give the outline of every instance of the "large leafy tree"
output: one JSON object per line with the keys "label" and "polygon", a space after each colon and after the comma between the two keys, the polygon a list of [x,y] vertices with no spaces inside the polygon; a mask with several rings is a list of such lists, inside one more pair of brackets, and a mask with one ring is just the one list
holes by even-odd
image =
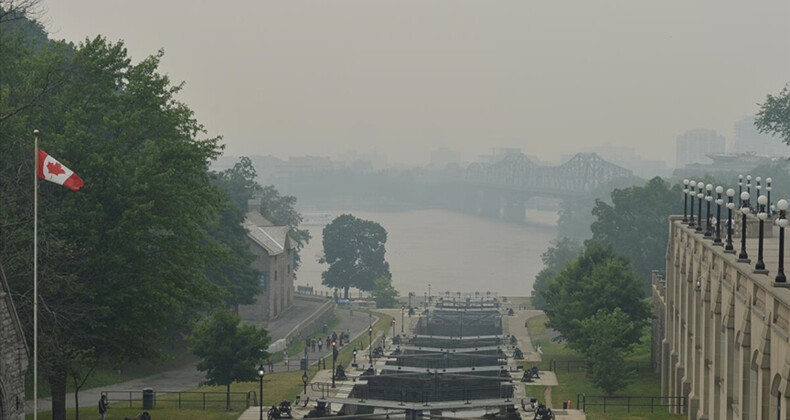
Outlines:
{"label": "large leafy tree", "polygon": [[263,188],[259,194],[261,198],[261,214],[268,220],[279,226],[290,226],[289,235],[297,243],[297,249],[294,255],[294,271],[298,270],[301,260],[299,252],[310,240],[311,236],[308,230],[298,228],[303,219],[301,215],[295,208],[297,198],[293,196],[282,196],[279,192],[272,184]]}
{"label": "large leafy tree", "polygon": [[625,388],[635,377],[633,369],[625,362],[625,358],[631,351],[635,343],[632,337],[639,333],[638,324],[631,320],[628,315],[618,308],[611,311],[601,310],[594,315],[581,321],[582,336],[579,345],[582,349],[587,366],[586,375],[593,384],[604,391],[608,395],[612,395],[618,390]]}
{"label": "large leafy tree", "polygon": [[223,259],[218,259],[210,262],[210,275],[230,293],[226,297],[226,304],[249,304],[254,302],[253,298],[258,291],[260,273],[252,266],[255,256],[250,250],[246,231],[243,224],[248,199],[260,191],[260,187],[255,181],[256,173],[248,157],[243,157],[233,167],[224,171],[214,174],[213,181],[225,194],[225,205],[213,223],[209,225],[209,232],[212,238],[222,247],[227,250]]}
{"label": "large leafy tree", "polygon": [[399,294],[392,284],[392,279],[388,277],[382,277],[375,280],[374,284],[374,288],[372,292],[373,297],[376,303],[376,308],[395,308],[398,303],[398,296]]}
{"label": "large leafy tree", "polygon": [[385,245],[387,238],[387,232],[381,225],[375,222],[357,218],[349,214],[344,214],[335,219],[323,229],[323,240],[324,256],[320,262],[329,263],[329,268],[322,273],[322,284],[330,287],[344,289],[344,297],[348,298],[349,289],[353,287],[365,291],[373,290],[375,286],[375,280],[382,277],[391,278],[388,264],[385,259]]}
{"label": "large leafy tree", "polygon": [[218,182],[228,194],[235,206],[243,211],[247,211],[248,200],[261,194],[263,189],[256,180],[257,172],[249,157],[243,156],[235,163],[233,167],[218,173]]}
{"label": "large leafy tree", "polygon": [[113,44],[99,37],[76,46],[55,42],[37,44],[0,21],[0,42],[4,48],[0,58],[3,77],[0,81],[0,173],[0,192],[4,209],[0,213],[0,252],[22,320],[32,338],[32,221],[33,127],[42,130],[41,146],[85,179],[85,187],[76,194],[51,183],[41,183],[39,194],[39,359],[52,389],[53,419],[65,419],[65,382],[76,361],[84,365],[86,356],[106,358],[111,364],[159,355],[157,342],[190,324],[199,312],[223,300],[232,301],[234,292],[227,287],[238,279],[232,273],[244,261],[232,259],[226,245],[211,234],[218,231],[218,219],[227,207],[227,197],[212,181],[206,166],[221,150],[217,138],[203,138],[205,132],[188,107],[175,98],[181,87],[157,72],[162,52],[133,65],[122,42]]}
{"label": "large leafy tree", "polygon": [[646,185],[614,190],[611,194],[611,204],[598,199],[592,212],[596,219],[591,226],[594,242],[610,244],[616,252],[628,258],[632,263],[635,270],[647,280],[652,270],[664,268],[665,262],[665,250],[668,237],[668,215],[682,213],[683,197],[679,185],[671,186],[659,177],[654,177]]}
{"label": "large leafy tree", "polygon": [[642,299],[644,295],[643,283],[624,257],[616,254],[610,246],[589,242],[583,254],[570,263],[548,282],[546,290],[541,293],[546,302],[545,311],[549,319],[549,326],[560,332],[571,348],[582,351],[588,346],[587,336],[582,323],[586,319],[591,317],[601,310],[612,312],[618,307],[636,327],[633,333],[626,337],[627,341],[635,343],[640,339],[639,328],[647,323],[650,312],[648,306]]}
{"label": "large leafy tree", "polygon": [[767,95],[766,100],[761,106],[757,114],[755,124],[760,132],[776,135],[778,135],[784,143],[790,145],[790,85],[786,85],[778,95]]}
{"label": "large leafy tree", "polygon": [[533,306],[539,309],[544,309],[546,305],[543,295],[549,281],[555,277],[564,267],[580,255],[583,249],[579,242],[564,236],[563,238],[553,240],[550,247],[540,256],[545,267],[536,275],[531,296]]}
{"label": "large leafy tree", "polygon": [[257,371],[253,368],[264,361],[268,356],[266,349],[269,343],[269,338],[265,330],[252,325],[239,326],[240,318],[224,309],[218,309],[213,312],[211,316],[199,323],[190,339],[190,350],[202,360],[198,364],[198,369],[206,373],[207,385],[226,385],[226,408],[230,410],[230,385],[236,381],[249,381],[257,379]]}

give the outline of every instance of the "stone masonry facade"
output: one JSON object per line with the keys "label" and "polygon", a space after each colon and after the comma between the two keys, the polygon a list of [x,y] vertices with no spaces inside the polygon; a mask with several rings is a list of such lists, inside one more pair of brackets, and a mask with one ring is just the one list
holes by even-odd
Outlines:
{"label": "stone masonry facade", "polygon": [[28,353],[22,329],[10,295],[5,275],[0,264],[0,419],[24,419],[25,393],[24,383],[26,370],[28,365]]}
{"label": "stone masonry facade", "polygon": [[[758,236],[747,232],[746,248],[750,261],[739,261],[740,238],[735,238],[735,253],[730,253],[684,223],[678,215],[669,219],[669,236],[665,279],[654,275],[653,285],[655,306],[664,308],[664,325],[654,325],[663,331],[660,352],[660,366],[663,396],[684,398],[682,405],[671,410],[677,413],[685,412],[689,419],[756,420],[790,419],[790,404],[788,382],[790,375],[790,291],[786,283],[775,283],[778,264],[778,229],[768,220],[765,224],[764,259],[767,272],[754,270],[758,255]],[[748,230],[756,233],[757,220],[749,215]]]}

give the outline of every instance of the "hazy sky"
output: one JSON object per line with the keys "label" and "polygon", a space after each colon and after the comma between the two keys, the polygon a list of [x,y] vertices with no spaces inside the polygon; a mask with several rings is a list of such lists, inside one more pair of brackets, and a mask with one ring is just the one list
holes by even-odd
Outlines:
{"label": "hazy sky", "polygon": [[123,39],[135,61],[164,47],[165,55],[161,68],[173,80],[187,82],[181,99],[189,104],[211,135],[223,134],[229,155],[338,155],[350,150],[386,154],[391,162],[427,163],[429,151],[442,146],[460,150],[466,160],[497,147],[517,147],[550,160],[600,143],[633,147],[646,158],[674,161],[675,137],[684,130],[699,127],[713,128],[730,139],[735,121],[755,112],[767,93],[777,93],[790,79],[790,0],[689,0],[600,1],[458,0],[189,1],[185,0],[44,0],[46,26],[53,38],[77,42],[101,34],[114,41]]}

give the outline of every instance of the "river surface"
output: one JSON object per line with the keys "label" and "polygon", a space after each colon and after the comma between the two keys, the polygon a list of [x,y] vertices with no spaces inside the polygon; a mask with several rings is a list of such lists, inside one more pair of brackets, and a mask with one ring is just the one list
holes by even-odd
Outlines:
{"label": "river surface", "polygon": [[[395,288],[405,297],[410,291],[421,297],[428,292],[429,284],[433,295],[442,294],[447,291],[468,293],[487,292],[511,296],[525,296],[530,295],[535,276],[542,268],[540,256],[556,236],[557,213],[550,211],[527,210],[528,224],[511,224],[471,215],[441,210],[417,210],[400,212],[348,212],[359,218],[375,221],[388,231],[385,259],[389,262]],[[313,239],[302,251],[302,265],[297,273],[296,284],[313,286],[322,293],[328,289],[320,285],[322,272],[328,267],[317,262],[322,253],[322,226],[306,226],[310,231]],[[328,211],[334,218],[344,212]]]}

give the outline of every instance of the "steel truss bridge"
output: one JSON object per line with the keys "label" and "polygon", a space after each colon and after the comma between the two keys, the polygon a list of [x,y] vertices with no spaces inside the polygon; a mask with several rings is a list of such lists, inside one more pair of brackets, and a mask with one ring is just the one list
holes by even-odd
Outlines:
{"label": "steel truss bridge", "polygon": [[632,171],[606,161],[594,153],[579,153],[562,165],[556,166],[539,166],[522,153],[508,155],[499,161],[490,164],[478,163],[471,164],[464,173],[464,182],[471,185],[482,187],[520,191],[533,195],[562,197],[586,195],[605,183],[617,178],[632,176]]}

